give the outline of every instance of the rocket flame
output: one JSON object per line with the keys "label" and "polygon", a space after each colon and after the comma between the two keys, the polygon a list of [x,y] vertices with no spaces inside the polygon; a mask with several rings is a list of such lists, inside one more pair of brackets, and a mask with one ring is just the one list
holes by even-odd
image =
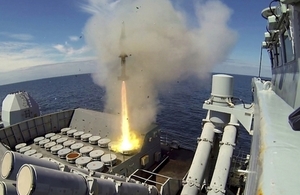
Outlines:
{"label": "rocket flame", "polygon": [[125,81],[122,81],[122,86],[121,93],[122,91],[121,97],[122,109],[121,124],[122,136],[121,143],[117,146],[115,147],[117,151],[121,152],[132,151],[138,149],[140,144],[139,141],[135,135],[131,132],[130,133],[130,128],[128,112],[127,99],[126,86]]}
{"label": "rocket flame", "polygon": [[123,149],[127,150],[132,148],[132,146],[130,142],[130,135],[129,128],[130,130],[129,123],[128,112],[127,99],[127,95],[125,81],[122,81],[122,116],[121,122],[122,128],[121,126],[123,136],[122,139],[122,149]]}

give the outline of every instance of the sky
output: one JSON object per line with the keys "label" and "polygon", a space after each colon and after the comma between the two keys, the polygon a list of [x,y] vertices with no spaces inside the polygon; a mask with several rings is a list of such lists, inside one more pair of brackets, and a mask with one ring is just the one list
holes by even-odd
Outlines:
{"label": "sky", "polygon": [[[44,0],[21,0],[0,0],[0,85],[22,81],[57,76],[88,73],[92,73],[98,71],[96,67],[97,52],[92,46],[91,41],[87,36],[87,26],[93,15],[93,10],[89,9],[89,5],[97,2],[97,0]],[[223,61],[215,65],[212,71],[236,74],[257,75],[258,71],[260,52],[260,47],[264,37],[266,22],[261,16],[261,10],[268,6],[270,0],[250,1],[219,0],[231,10],[231,15],[227,23],[228,27],[236,34],[236,39],[234,44]],[[194,6],[197,0],[171,0],[172,5],[180,12],[185,12],[188,28],[192,29],[199,25],[196,20],[197,10]],[[263,75],[270,76],[269,64],[269,60],[264,50],[263,63]],[[119,2],[111,0],[106,1],[111,3],[107,7],[112,7]],[[137,6],[133,8],[137,10],[144,8]],[[95,10],[99,12],[104,12],[107,10]],[[203,4],[204,0],[197,1]],[[105,0],[98,0],[100,2],[105,2]],[[211,42],[212,45],[217,43]],[[133,2],[135,0],[127,0]]]}

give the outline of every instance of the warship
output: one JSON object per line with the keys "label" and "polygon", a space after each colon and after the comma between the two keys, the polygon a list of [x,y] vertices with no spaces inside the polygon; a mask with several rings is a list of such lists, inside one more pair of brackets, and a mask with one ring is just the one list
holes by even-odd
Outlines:
{"label": "warship", "polygon": [[[270,57],[272,74],[271,80],[264,80],[259,76],[252,79],[253,102],[247,105],[239,98],[233,95],[234,76],[222,74],[213,75],[211,94],[203,104],[203,109],[207,110],[207,116],[203,119],[201,135],[197,139],[197,147],[195,151],[185,149],[176,141],[167,142],[162,139],[162,132],[155,123],[138,132],[128,132],[128,119],[122,117],[127,115],[126,94],[126,80],[130,79],[126,74],[126,53],[121,53],[121,74],[118,78],[122,84],[122,116],[80,108],[61,111],[41,116],[37,104],[27,92],[17,92],[7,95],[2,104],[2,118],[4,127],[0,131],[1,180],[0,185],[0,193],[6,195],[38,195],[42,194],[79,195],[140,194],[162,195],[233,194],[242,195],[259,194],[300,194],[300,186],[296,176],[300,173],[300,167],[297,160],[300,146],[300,113],[299,72],[300,32],[300,0],[282,0],[270,2],[269,6],[262,11],[262,15],[267,21],[267,31],[261,49],[266,49]],[[251,149],[247,155],[238,156],[234,155],[240,125],[251,135]]]}

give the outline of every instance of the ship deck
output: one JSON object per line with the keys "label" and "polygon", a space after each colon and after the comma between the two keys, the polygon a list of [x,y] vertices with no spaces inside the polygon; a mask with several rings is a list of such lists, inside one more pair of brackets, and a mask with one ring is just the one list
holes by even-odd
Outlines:
{"label": "ship deck", "polygon": [[264,88],[264,83],[258,79],[253,79],[254,91],[254,97],[257,114],[255,120],[251,154],[248,177],[245,194],[253,194],[253,186],[259,186],[256,190],[258,194],[299,194],[300,188],[298,180],[296,179],[300,172],[299,162],[295,159],[300,155],[299,147],[300,149],[300,132],[291,128],[288,119],[289,115],[295,110],[285,102],[272,90]]}
{"label": "ship deck", "polygon": [[177,149],[174,149],[164,145],[163,150],[165,155],[168,156],[168,161],[163,167],[163,168],[158,171],[159,174],[167,176],[176,179],[181,179],[185,176],[189,169],[192,162],[194,156],[194,152],[193,151],[181,148]]}
{"label": "ship deck", "polygon": [[[83,143],[82,147],[87,146],[93,147],[92,150],[101,150],[106,154],[112,154],[116,155],[116,164],[105,164],[102,170],[95,170],[97,177],[102,174],[116,174],[121,175],[150,184],[156,185],[159,190],[168,190],[162,194],[176,194],[182,188],[182,180],[187,173],[192,161],[194,155],[193,151],[177,147],[171,144],[161,144],[160,136],[160,132],[158,128],[155,124],[151,125],[140,135],[143,139],[143,143],[141,149],[129,155],[112,151],[107,147],[101,147],[97,144],[92,144],[86,140],[85,141],[68,134],[63,134],[60,130],[66,127],[87,133],[104,138],[112,138],[116,137],[118,124],[114,121],[119,120],[115,116],[103,113],[82,109],[74,109],[76,110],[65,111],[35,118],[0,130],[0,135],[1,143],[0,152],[3,156],[6,150],[15,150],[15,146],[21,143],[24,143],[37,153],[42,154],[42,158],[53,161],[57,161],[62,164],[67,168],[78,170],[85,170],[85,174],[90,172],[86,164],[71,163],[57,155],[52,153],[44,147],[34,143],[34,139],[38,137],[44,137],[50,134],[54,134],[58,139],[65,138],[69,141],[73,141],[76,143]],[[91,153],[83,153],[79,151],[80,156],[89,156]],[[96,161],[103,162],[101,158]],[[93,158],[90,162],[95,162]],[[52,140],[55,142],[58,140]],[[64,148],[72,147],[70,146]]]}

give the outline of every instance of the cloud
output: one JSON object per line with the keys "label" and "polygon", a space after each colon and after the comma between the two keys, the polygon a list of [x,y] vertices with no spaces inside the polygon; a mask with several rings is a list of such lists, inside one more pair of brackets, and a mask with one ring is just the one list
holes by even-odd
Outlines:
{"label": "cloud", "polygon": [[[77,49],[76,49],[70,44],[66,41],[65,42],[63,46],[63,44],[59,44],[53,45],[53,48],[60,52],[62,54],[66,55],[66,57],[68,57],[76,55],[81,55],[86,53],[90,51],[90,48],[86,45],[83,46]],[[70,41],[74,42],[79,40],[79,37],[77,36],[69,36]]]}
{"label": "cloud", "polygon": [[72,55],[77,54],[75,55],[82,54],[83,54],[89,51],[89,48],[86,46],[84,46],[78,49],[75,49],[67,44],[64,45],[60,44],[56,44],[58,45],[54,45],[53,48],[54,48],[60,52],[67,55]]}
{"label": "cloud", "polygon": [[69,36],[70,41],[71,41],[75,42],[79,40],[79,37],[77,36]]}
{"label": "cloud", "polygon": [[32,43],[20,42],[0,42],[0,53],[1,65],[0,72],[5,72],[17,69],[50,63],[54,63],[55,61],[52,57],[51,50],[48,49],[37,44]]}
{"label": "cloud", "polygon": [[[55,45],[41,42],[36,42],[34,38],[31,34],[21,33],[12,33],[8,32],[0,31],[0,73],[10,75],[14,71],[27,70],[28,68],[50,64],[69,62],[90,60],[94,59],[94,55],[86,45],[80,46],[76,46],[79,48],[75,48],[66,41],[64,45],[59,44]],[[71,36],[67,39],[73,42],[80,38],[75,36]],[[10,82],[16,81],[19,79],[11,77]],[[75,43],[78,45],[82,45],[82,43]],[[52,70],[55,71],[61,72],[62,71],[56,70]],[[25,73],[30,75],[28,71]],[[28,78],[24,74],[24,78]],[[71,69],[67,70],[70,72]],[[43,75],[46,77],[48,75]]]}
{"label": "cloud", "polygon": [[122,1],[102,0],[98,1],[94,0],[90,0],[88,5],[83,8],[93,15],[86,25],[85,30],[85,37],[90,46],[97,52],[98,62],[98,71],[102,75],[94,74],[94,79],[97,84],[106,87],[106,110],[117,113],[120,112],[120,81],[117,79],[121,71],[119,54],[125,53],[129,56],[127,59],[127,73],[130,79],[126,81],[128,94],[128,102],[130,109],[131,124],[133,129],[142,129],[148,126],[150,122],[154,122],[159,107],[157,99],[158,89],[167,84],[183,77],[195,75],[200,78],[207,77],[214,66],[221,63],[225,60],[232,49],[237,37],[236,32],[229,28],[227,24],[231,14],[231,10],[220,1],[215,0],[207,1],[199,1],[202,3],[189,2],[194,4],[195,12],[195,26],[190,27],[188,23],[188,17],[183,10],[174,9],[171,1],[165,0],[134,0]]}
{"label": "cloud", "polygon": [[64,45],[58,44],[56,45],[54,45],[53,48],[54,48],[61,52],[62,53],[67,53],[67,50]]}
{"label": "cloud", "polygon": [[5,36],[9,38],[10,38],[21,41],[28,41],[33,40],[34,37],[32,35],[28,34],[16,34],[5,32],[0,32],[0,35]]}
{"label": "cloud", "polygon": [[88,0],[89,4],[82,5],[83,10],[92,14],[97,14],[101,12],[104,12],[109,13],[107,12],[113,10],[116,6],[121,0]]}
{"label": "cloud", "polygon": [[10,36],[10,37],[20,40],[24,41],[28,41],[33,39],[33,36],[28,34],[13,34],[11,35]]}
{"label": "cloud", "polygon": [[63,63],[51,64],[36,66],[23,68],[22,71],[18,70],[14,70],[9,72],[0,72],[0,85],[3,85],[12,83],[39,79],[51,77],[55,77],[69,75],[85,74],[90,73],[95,69],[96,63],[97,62],[90,60],[92,61],[87,61],[67,62]]}
{"label": "cloud", "polygon": [[94,56],[88,53],[89,50],[87,46],[84,46],[77,50],[70,47],[65,46],[61,45],[56,45],[56,48],[50,45],[44,45],[36,43],[30,42],[7,41],[5,42],[0,42],[0,57],[1,61],[0,66],[0,72],[7,72],[15,70],[25,69],[31,67],[57,63],[77,61],[82,61],[94,59]]}

